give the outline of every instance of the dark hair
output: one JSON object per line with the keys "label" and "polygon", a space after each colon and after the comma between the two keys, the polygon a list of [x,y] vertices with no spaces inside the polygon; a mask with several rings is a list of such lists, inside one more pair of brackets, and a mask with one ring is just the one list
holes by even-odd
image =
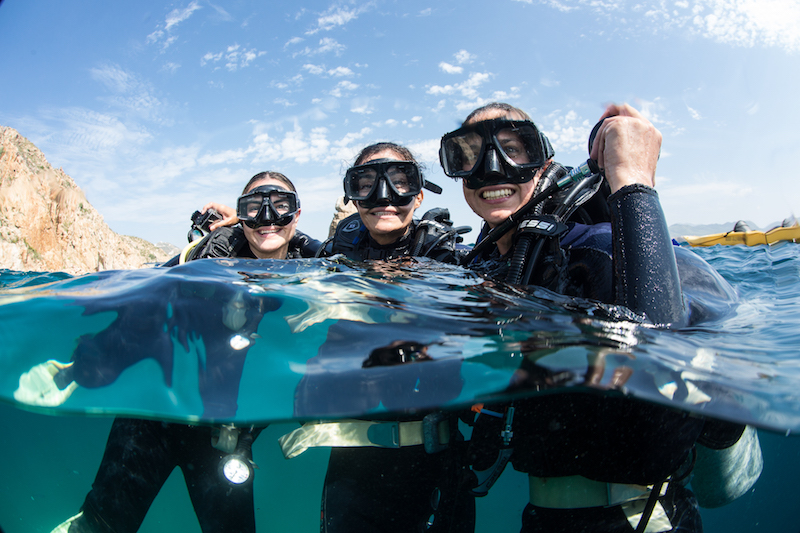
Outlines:
{"label": "dark hair", "polygon": [[297,192],[295,187],[291,180],[281,173],[273,171],[265,171],[257,174],[252,177],[244,188],[241,194],[245,194],[251,187],[251,186],[259,181],[267,179],[273,179],[281,182],[287,186],[292,192]]}
{"label": "dark hair", "polygon": [[374,155],[385,150],[390,150],[397,153],[405,160],[417,163],[416,159],[408,148],[402,146],[391,142],[380,142],[368,146],[362,149],[355,159],[353,166],[359,165]]}
{"label": "dark hair", "polygon": [[469,114],[462,124],[465,125],[470,122],[476,117],[484,113],[491,111],[500,111],[505,114],[516,113],[523,117],[524,119],[532,122],[531,117],[524,111],[516,107],[506,103],[496,102],[492,102],[474,110]]}

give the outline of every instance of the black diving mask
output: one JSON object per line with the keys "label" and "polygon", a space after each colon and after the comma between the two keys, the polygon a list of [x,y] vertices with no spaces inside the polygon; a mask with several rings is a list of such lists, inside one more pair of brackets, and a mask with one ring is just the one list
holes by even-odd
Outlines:
{"label": "black diving mask", "polygon": [[467,188],[478,189],[488,185],[500,183],[525,183],[531,180],[538,169],[544,166],[554,153],[549,141],[538,129],[533,122],[525,120],[492,119],[468,125],[444,135],[441,140],[439,154],[441,164],[446,175],[455,179],[462,178]]}
{"label": "black diving mask", "polygon": [[425,180],[417,164],[412,161],[400,161],[385,159],[379,159],[360,165],[354,166],[348,169],[343,180],[344,191],[346,200],[359,201],[363,207],[370,208],[380,205],[406,206],[425,188],[436,193],[441,193],[442,189],[436,185]]}
{"label": "black diving mask", "polygon": [[237,203],[237,217],[250,228],[254,228],[262,226],[285,226],[292,222],[300,207],[299,201],[295,192],[286,190],[272,185],[263,185],[255,188],[248,193],[241,196]]}

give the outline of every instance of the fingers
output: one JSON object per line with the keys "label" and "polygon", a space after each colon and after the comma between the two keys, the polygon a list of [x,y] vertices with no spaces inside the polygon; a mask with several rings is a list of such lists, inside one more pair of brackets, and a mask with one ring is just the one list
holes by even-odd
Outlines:
{"label": "fingers", "polygon": [[221,227],[228,226],[232,226],[240,221],[236,215],[236,210],[228,206],[214,202],[210,202],[202,207],[201,212],[204,213],[211,209],[215,210],[220,214],[222,218],[216,221],[209,226],[209,230],[213,231]]}
{"label": "fingers", "polygon": [[613,193],[626,185],[641,184],[653,187],[655,183],[655,172],[662,139],[661,133],[639,111],[627,104],[610,104],[602,115],[603,121],[595,138],[590,155],[603,170]]}

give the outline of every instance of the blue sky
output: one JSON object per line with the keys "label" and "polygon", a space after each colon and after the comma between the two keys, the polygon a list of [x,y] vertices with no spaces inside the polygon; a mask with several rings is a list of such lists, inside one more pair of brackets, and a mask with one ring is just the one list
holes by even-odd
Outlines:
{"label": "blue sky", "polygon": [[52,164],[71,175],[116,232],[184,246],[191,212],[212,199],[232,204],[249,177],[262,170],[280,170],[296,182],[302,202],[300,229],[318,238],[325,237],[336,197],[341,194],[341,174],[361,147],[384,139],[409,145],[426,165],[428,178],[445,188],[443,195],[428,194],[421,209],[447,206],[458,224],[479,225],[463,201],[459,185],[443,175],[436,156],[441,135],[455,128],[472,108],[493,100],[507,101],[528,111],[551,140],[559,162],[570,165],[585,161],[587,135],[608,102],[628,102],[644,112],[664,136],[656,182],[669,223],[721,223],[745,218],[763,226],[800,212],[800,177],[794,169],[800,159],[800,4],[795,0],[618,1],[614,0],[305,1],[235,2],[184,1],[173,3],[34,0],[4,0],[0,6],[0,125],[13,127],[37,145]]}

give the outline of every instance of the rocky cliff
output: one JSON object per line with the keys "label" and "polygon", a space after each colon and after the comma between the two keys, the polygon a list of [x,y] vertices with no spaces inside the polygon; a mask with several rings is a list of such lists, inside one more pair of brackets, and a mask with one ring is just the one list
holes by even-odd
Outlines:
{"label": "rocky cliff", "polygon": [[166,260],[168,255],[156,246],[140,238],[119,235],[111,230],[97,211],[92,207],[79,187],[62,169],[53,169],[39,149],[14,129],[0,126],[0,268],[24,271],[59,271],[75,274],[111,269],[131,269]]}

